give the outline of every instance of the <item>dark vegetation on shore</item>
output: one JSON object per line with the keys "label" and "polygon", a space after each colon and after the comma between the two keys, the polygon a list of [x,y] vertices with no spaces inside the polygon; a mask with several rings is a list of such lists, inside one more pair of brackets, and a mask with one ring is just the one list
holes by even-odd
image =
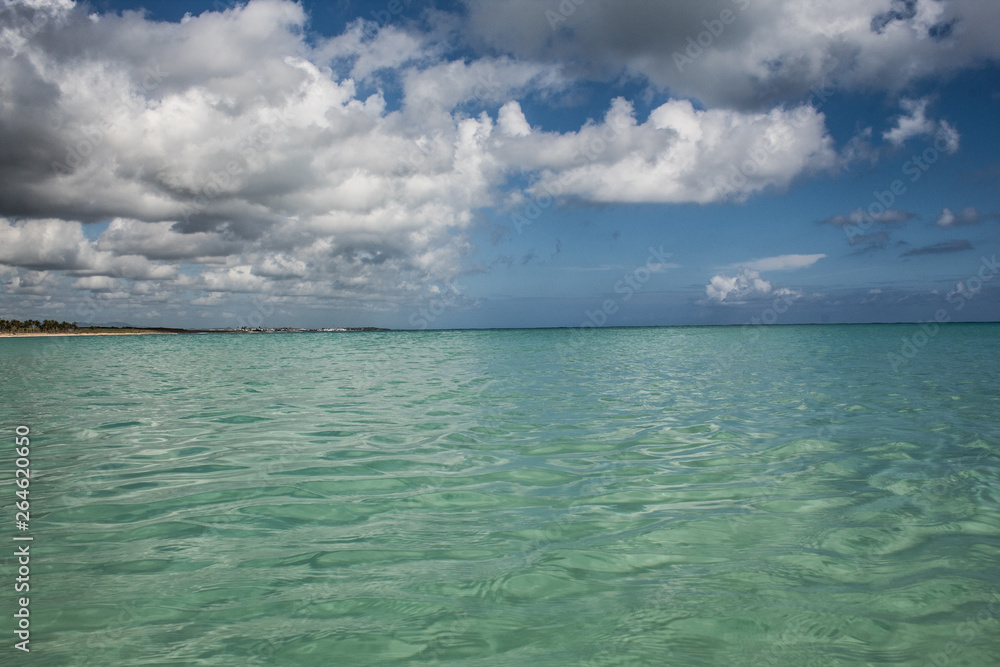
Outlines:
{"label": "dark vegetation on shore", "polygon": [[52,320],[13,320],[0,319],[0,333],[17,334],[25,334],[48,333],[55,334],[64,333],[71,334],[136,333],[148,332],[161,333],[187,333],[191,331],[185,329],[156,327],[106,326],[98,326],[92,325],[80,326],[75,322],[68,322]]}
{"label": "dark vegetation on shore", "polygon": [[[173,328],[167,327],[98,326],[93,325],[79,326],[77,322],[66,322],[47,319],[43,321],[33,320],[0,319],[0,333],[15,334],[57,333],[78,334],[121,333],[199,333],[291,332],[318,331],[317,330],[286,328],[270,329],[244,327],[238,330],[233,329],[213,330]],[[347,327],[349,328],[324,329],[320,331],[344,331],[348,332],[365,331],[389,331],[378,327]]]}
{"label": "dark vegetation on shore", "polygon": [[74,332],[78,332],[82,331],[76,322],[66,322],[47,319],[43,321],[29,319],[24,321],[13,319],[12,320],[0,319],[0,332],[13,333],[34,333],[41,332],[45,333]]}

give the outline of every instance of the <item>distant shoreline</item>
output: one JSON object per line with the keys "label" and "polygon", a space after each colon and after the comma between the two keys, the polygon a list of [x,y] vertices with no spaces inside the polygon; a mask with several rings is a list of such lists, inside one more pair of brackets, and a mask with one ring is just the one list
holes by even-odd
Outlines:
{"label": "distant shoreline", "polygon": [[[463,329],[391,329],[375,327],[359,327],[312,329],[290,328],[262,329],[189,329],[158,327],[115,330],[111,328],[103,331],[91,331],[85,328],[75,331],[35,331],[14,333],[7,331],[0,331],[0,338],[106,336],[199,334],[258,334],[293,333],[373,332],[404,332],[465,331],[566,330],[667,328],[691,329],[702,328],[739,328],[750,327],[773,328],[815,326],[917,326],[920,322],[860,322],[854,323],[833,322],[829,323],[791,323],[766,325],[726,324],[655,325],[587,327],[558,326],[550,327],[494,327]],[[999,321],[954,321],[941,325],[986,324],[999,325]]]}
{"label": "distant shoreline", "polygon": [[374,327],[359,327],[316,329],[293,329],[289,328],[271,329],[222,329],[216,330],[165,328],[125,328],[117,329],[113,328],[95,327],[97,332],[85,327],[74,331],[24,331],[15,333],[8,331],[0,332],[0,338],[39,337],[96,336],[166,335],[216,333],[227,334],[287,333],[322,332],[357,332],[386,331],[390,330]]}
{"label": "distant shoreline", "polygon": [[35,332],[13,333],[0,333],[0,338],[46,337],[83,336],[119,336],[142,335],[175,335],[181,332],[173,331],[161,331],[140,330],[136,331],[108,332]]}

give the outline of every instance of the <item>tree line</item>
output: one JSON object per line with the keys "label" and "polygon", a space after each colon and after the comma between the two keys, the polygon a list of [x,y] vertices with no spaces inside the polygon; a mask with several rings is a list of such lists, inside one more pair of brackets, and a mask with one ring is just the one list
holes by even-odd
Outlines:
{"label": "tree line", "polygon": [[15,319],[10,320],[0,319],[0,331],[14,333],[24,332],[28,333],[33,332],[57,332],[74,331],[79,328],[76,322],[66,322],[47,319],[43,321],[29,319],[23,321]]}

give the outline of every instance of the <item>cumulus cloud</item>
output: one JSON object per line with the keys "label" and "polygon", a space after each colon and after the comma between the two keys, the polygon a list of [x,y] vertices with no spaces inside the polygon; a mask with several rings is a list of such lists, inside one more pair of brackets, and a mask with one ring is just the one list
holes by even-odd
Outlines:
{"label": "cumulus cloud", "polygon": [[[4,293],[74,299],[81,291],[106,304],[165,304],[160,312],[219,307],[236,295],[257,294],[311,309],[348,302],[374,311],[411,301],[464,273],[476,211],[546,196],[590,204],[739,201],[841,163],[819,108],[834,91],[892,79],[905,83],[997,56],[998,47],[989,26],[1000,10],[967,0],[841,3],[711,0],[704,3],[584,3],[553,25],[538,2],[466,0],[466,11],[421,32],[409,23],[382,26],[360,19],[330,39],[308,34],[309,18],[301,5],[287,0],[257,0],[172,23],[151,21],[142,13],[101,14],[69,0],[18,0],[0,7],[0,273]],[[614,100],[603,118],[556,132],[531,116],[532,102],[561,94],[586,77],[618,78],[625,75],[674,97],[641,115],[624,97]],[[728,303],[762,293],[755,271],[804,266],[813,255],[759,259],[735,277],[717,276],[716,301]],[[948,123],[928,119],[925,100],[908,102],[885,139],[893,143],[933,131],[957,147],[958,135]],[[712,40],[696,57],[686,52],[705,30]],[[910,214],[887,210],[878,223],[903,222]],[[677,52],[692,60],[679,67]]]}
{"label": "cumulus cloud", "polygon": [[810,89],[847,90],[881,87],[889,80],[901,90],[921,78],[952,73],[966,66],[1000,58],[1000,46],[991,27],[1000,23],[1000,4],[975,0],[863,0],[787,2],[780,0],[706,0],[696,3],[670,3],[653,0],[637,0],[629,3],[593,2],[538,3],[534,0],[467,0],[466,34],[470,45],[483,51],[511,53],[541,62],[573,62],[589,76],[613,78],[623,74],[644,79],[656,88],[700,100],[709,106],[760,107],[810,96]]}
{"label": "cumulus cloud", "polygon": [[56,269],[76,270],[89,268],[97,262],[97,254],[92,247],[85,239],[80,225],[55,219],[14,222],[0,218],[0,263],[37,270]]}
{"label": "cumulus cloud", "polygon": [[[306,39],[307,16],[301,5],[285,0],[260,0],[171,22],[153,22],[140,13],[99,14],[67,0],[23,0],[0,8],[0,88],[6,91],[0,114],[0,253],[6,293],[30,293],[42,279],[63,298],[83,290],[109,302],[139,304],[159,299],[180,312],[185,306],[212,307],[234,294],[258,294],[309,307],[351,299],[362,308],[385,308],[417,298],[462,274],[472,247],[467,233],[477,210],[548,190],[586,202],[705,202],[742,199],[766,189],[786,187],[797,175],[832,166],[836,160],[823,115],[809,104],[771,110],[697,109],[688,101],[672,100],[638,120],[631,101],[616,99],[604,119],[563,133],[533,128],[518,99],[556,94],[578,75],[557,63],[502,54],[450,58],[439,35],[359,20],[331,39]],[[378,88],[384,77],[392,77],[401,95],[390,104]],[[84,230],[97,223],[108,226],[99,236]],[[527,193],[508,182],[529,182]]]}
{"label": "cumulus cloud", "polygon": [[735,276],[720,274],[712,277],[705,290],[708,303],[737,305],[767,298],[782,297],[786,299],[798,298],[801,294],[797,291],[785,288],[775,288],[771,282],[761,277],[760,271],[774,271],[791,270],[809,267],[821,259],[826,258],[825,254],[789,254],[755,260],[738,265],[738,270]]}
{"label": "cumulus cloud", "polygon": [[937,226],[945,229],[958,226],[978,225],[988,220],[997,218],[996,214],[985,214],[980,212],[976,207],[970,206],[962,209],[956,213],[949,208],[945,207],[934,222]]}
{"label": "cumulus cloud", "polygon": [[440,54],[441,48],[430,46],[416,35],[391,25],[381,28],[373,21],[358,19],[352,23],[344,33],[327,40],[317,49],[317,60],[346,68],[351,78],[358,80],[366,79],[384,70],[398,68],[412,62],[426,60]]}
{"label": "cumulus cloud", "polygon": [[761,277],[758,270],[744,267],[740,269],[736,276],[731,276],[720,274],[712,277],[705,291],[708,301],[720,304],[733,305],[741,304],[770,297],[780,297],[792,298],[799,295],[795,291],[785,288],[775,289],[771,283]]}
{"label": "cumulus cloud", "polygon": [[[84,236],[82,226],[77,222],[54,219],[30,220],[15,222],[0,217],[0,264],[32,270],[62,270],[71,275],[97,275],[123,277],[132,280],[156,280],[174,278],[177,274],[177,267],[152,261],[141,255],[129,253],[118,254],[100,249],[100,244],[91,241]],[[77,282],[77,286],[89,284]]]}
{"label": "cumulus cloud", "polygon": [[565,86],[567,82],[558,66],[518,61],[505,56],[497,58],[485,57],[469,62],[454,60],[436,63],[423,68],[409,68],[402,73],[405,104],[410,119],[424,125],[431,123],[438,125],[450,123],[453,109],[473,100],[478,104],[503,103],[530,90],[556,90]]}
{"label": "cumulus cloud", "polygon": [[574,133],[540,132],[498,139],[496,154],[510,166],[539,173],[532,192],[572,196],[595,202],[662,203],[691,202],[704,203],[729,199],[739,200],[770,187],[785,187],[799,174],[835,166],[836,160],[823,115],[807,105],[792,110],[776,109],[767,113],[741,112],[717,109],[696,110],[688,100],[672,100],[653,110],[645,122],[638,122],[631,102],[617,97],[601,123],[590,123]]}
{"label": "cumulus cloud", "polygon": [[151,260],[209,262],[215,259],[238,253],[245,246],[237,239],[218,232],[201,232],[179,233],[172,222],[142,222],[131,219],[115,218],[97,240],[96,249],[118,255],[140,255]]}
{"label": "cumulus cloud", "polygon": [[510,101],[501,107],[498,114],[498,125],[500,130],[503,135],[514,137],[521,137],[528,136],[531,132],[531,128],[526,119],[521,109],[520,104],[516,101]]}
{"label": "cumulus cloud", "polygon": [[900,146],[913,137],[930,136],[938,136],[942,141],[946,152],[953,153],[958,150],[960,137],[956,129],[944,120],[935,121],[927,117],[926,110],[929,103],[928,97],[918,100],[908,100],[904,99],[901,103],[905,113],[897,117],[895,121],[895,126],[883,133],[883,138],[895,146]]}
{"label": "cumulus cloud", "polygon": [[[348,58],[357,77],[414,61],[422,39],[390,26],[363,36],[355,30],[313,48],[304,40],[305,13],[300,5],[279,0],[259,0],[221,12],[207,12],[176,24],[151,22],[136,12],[101,16],[73,3],[8,3],[0,14],[0,87],[14,92],[0,108],[0,207],[3,262],[20,270],[60,270],[96,278],[63,283],[76,290],[109,290],[109,283],[96,277],[168,281],[179,299],[185,289],[219,293],[249,291],[298,297],[382,299],[418,295],[424,285],[454,278],[470,245],[462,233],[476,208],[490,203],[503,170],[485,146],[494,129],[490,116],[449,115],[454,105],[481,94],[504,100],[512,89],[553,68],[517,65],[509,60],[414,66],[406,80],[413,108],[388,110],[380,93],[360,97],[352,78],[338,78],[324,63]],[[95,242],[86,236],[80,224],[112,222]],[[444,116],[421,116],[434,95]],[[197,276],[177,272],[180,261],[196,265]],[[23,291],[26,277],[7,284]],[[133,283],[121,287],[139,294]]]}

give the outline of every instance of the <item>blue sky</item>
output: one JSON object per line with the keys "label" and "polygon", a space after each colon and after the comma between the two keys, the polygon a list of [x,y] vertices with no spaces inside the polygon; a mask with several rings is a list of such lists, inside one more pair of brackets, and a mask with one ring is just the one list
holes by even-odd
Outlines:
{"label": "blue sky", "polygon": [[716,0],[701,3],[564,1],[458,2],[143,2],[35,0],[7,3],[0,14],[0,136],[0,305],[8,317],[199,327],[267,326],[433,328],[513,326],[577,326],[960,320],[995,321],[1000,313],[1000,207],[999,44],[990,30],[1000,20],[1000,6],[961,0],[826,1]]}

